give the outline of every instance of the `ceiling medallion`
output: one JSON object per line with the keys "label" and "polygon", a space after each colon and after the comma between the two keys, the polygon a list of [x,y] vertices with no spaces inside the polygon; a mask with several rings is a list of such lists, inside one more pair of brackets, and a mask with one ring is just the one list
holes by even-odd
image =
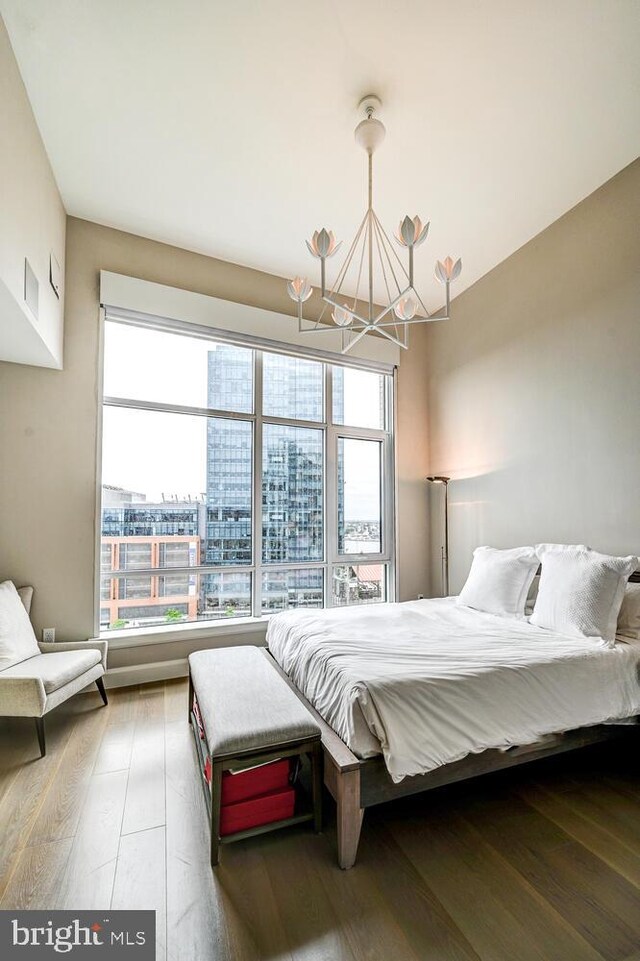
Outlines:
{"label": "ceiling medallion", "polygon": [[[314,291],[306,277],[297,277],[287,283],[288,294],[298,306],[298,324],[300,332],[323,332],[338,327],[342,334],[342,353],[348,353],[366,334],[377,333],[403,348],[408,348],[408,329],[410,324],[448,319],[450,306],[450,284],[459,277],[462,266],[461,259],[446,258],[435,265],[435,277],[445,286],[445,305],[438,313],[429,314],[414,286],[414,250],[426,240],[430,224],[422,222],[418,216],[404,216],[395,233],[396,243],[406,251],[407,261],[406,267],[373,209],[373,154],[387,134],[383,123],[373,115],[382,104],[376,95],[368,95],[358,104],[366,116],[355,128],[355,141],[366,151],[368,160],[368,203],[366,211],[337,275],[334,286],[327,292],[326,279],[326,261],[335,255],[341,246],[331,231],[324,228],[315,231],[306,244],[311,255],[320,261],[320,292],[325,303],[317,322],[305,322],[301,307]],[[323,322],[328,307],[333,324]],[[356,291],[349,297],[342,291],[348,289]]]}

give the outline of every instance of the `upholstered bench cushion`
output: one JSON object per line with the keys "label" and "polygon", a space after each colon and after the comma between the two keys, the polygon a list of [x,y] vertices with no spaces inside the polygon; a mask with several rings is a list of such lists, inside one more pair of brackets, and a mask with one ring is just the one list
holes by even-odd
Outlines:
{"label": "upholstered bench cushion", "polygon": [[2,672],[2,677],[41,678],[46,694],[54,692],[68,683],[75,680],[101,661],[101,654],[99,650],[92,649],[84,651],[63,652],[39,654],[12,666]]}
{"label": "upholstered bench cushion", "polygon": [[320,729],[308,711],[269,662],[268,657],[260,648],[249,646],[235,647],[195,652],[189,656],[190,672],[207,738],[207,746],[212,757],[229,756],[243,752],[259,751],[320,735]]}

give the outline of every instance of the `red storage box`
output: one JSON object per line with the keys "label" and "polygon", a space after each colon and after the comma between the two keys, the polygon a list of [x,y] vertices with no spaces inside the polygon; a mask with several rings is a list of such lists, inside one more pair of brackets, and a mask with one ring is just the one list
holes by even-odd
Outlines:
{"label": "red storage box", "polygon": [[222,805],[234,804],[254,797],[289,788],[289,776],[290,768],[289,759],[283,759],[265,764],[245,771],[234,773],[227,771],[223,773],[221,799]]}
{"label": "red storage box", "polygon": [[220,835],[224,836],[259,826],[293,817],[295,806],[295,789],[290,786],[285,789],[276,791],[232,804],[226,804],[221,808],[220,819]]}

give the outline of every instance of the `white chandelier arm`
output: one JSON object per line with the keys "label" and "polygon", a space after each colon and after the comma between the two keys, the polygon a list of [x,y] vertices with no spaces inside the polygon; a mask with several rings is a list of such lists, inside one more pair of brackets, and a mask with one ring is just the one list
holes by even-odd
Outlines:
{"label": "white chandelier arm", "polygon": [[341,286],[344,281],[363,231],[367,222],[368,216],[368,211],[362,219],[355,237],[348,251],[343,264],[339,271],[338,275],[334,284],[329,293],[329,297],[336,296],[340,293]]}
{"label": "white chandelier arm", "polygon": [[[422,323],[436,322],[450,319],[450,315],[437,313],[429,316],[429,317],[416,316],[410,319],[399,321],[403,325],[412,325]],[[382,328],[394,326],[394,322],[392,321],[376,324],[375,329],[382,329]]]}
{"label": "white chandelier arm", "polygon": [[[401,296],[404,296],[409,293],[413,293],[424,312],[424,317],[417,317],[410,322],[416,323],[423,322],[431,317],[430,313],[414,286],[409,275],[377,216],[374,211],[377,228],[384,240],[395,257],[402,271],[409,282],[409,286],[403,292]],[[389,255],[387,254],[396,284],[399,287],[396,276],[390,261]],[[387,323],[383,326],[396,326],[396,322],[392,323]],[[397,298],[392,306],[394,307],[399,302]],[[403,324],[409,322],[402,320]]]}
{"label": "white chandelier arm", "polygon": [[[392,262],[386,249],[384,242],[385,234],[376,215],[374,222],[378,246],[380,253],[380,262],[384,280],[388,300],[393,303],[394,308],[398,300],[393,300],[387,279],[386,271],[384,263],[384,256],[386,256],[389,268],[391,273],[399,295],[401,296],[401,289],[394,271]],[[395,333],[398,343],[402,343],[399,338],[398,327],[397,323],[394,321],[393,325],[388,325],[394,327]],[[404,336],[403,340],[406,342],[406,328],[403,328],[404,332]],[[379,324],[381,319],[380,315],[376,319]]]}
{"label": "white chandelier arm", "polygon": [[[391,335],[387,331],[373,325],[367,325],[351,339],[347,346],[343,348],[342,353],[345,354],[355,346],[365,335],[371,331],[377,331],[384,337],[401,348],[406,349],[408,348],[408,342],[400,339],[396,336]],[[343,330],[348,330],[348,328],[343,328]]]}
{"label": "white chandelier arm", "polygon": [[374,226],[376,233],[376,238],[379,254],[380,263],[387,292],[388,298],[390,301],[392,296],[390,290],[384,261],[386,257],[388,267],[398,292],[400,292],[401,288],[395,273],[383,240],[377,218],[374,218]]}
{"label": "white chandelier arm", "polygon": [[344,354],[348,353],[369,331],[371,328],[367,324],[362,330],[355,335],[343,349],[342,352]]}
{"label": "white chandelier arm", "polygon": [[[381,244],[378,229],[376,225],[376,243],[380,264],[388,301],[392,301],[392,297],[385,267],[384,260],[383,251],[381,248]],[[399,338],[398,325],[394,323],[395,334],[396,338]]]}
{"label": "white chandelier arm", "polygon": [[360,286],[364,261],[364,257],[366,245],[366,233],[368,229],[368,222],[365,232],[365,240],[362,247],[356,285],[355,294],[353,298],[352,310],[355,311],[357,303],[358,303]]}
{"label": "white chandelier arm", "polygon": [[[416,320],[416,322],[423,321],[431,316],[429,312],[413,284],[410,281],[408,287],[401,293],[401,298],[412,292],[422,308],[425,316]],[[377,228],[395,256],[407,280],[409,281],[409,276],[381,224],[376,215],[376,220]],[[394,280],[399,291],[400,288],[388,254],[387,252],[387,258],[394,277]],[[394,307],[398,302],[397,298],[393,305]],[[404,319],[401,323],[405,323]],[[392,326],[388,324],[385,326]]]}
{"label": "white chandelier arm", "polygon": [[329,304],[335,307],[340,308],[350,315],[355,323],[340,326],[342,330],[358,329],[359,331],[361,325],[369,326],[369,320],[361,316],[353,309],[341,304],[328,296],[324,298]]}
{"label": "white chandelier arm", "polygon": [[[396,258],[405,277],[409,280],[409,276],[395,250],[389,238],[376,215],[374,214],[376,222],[376,227],[382,239],[383,244],[386,244],[393,253]],[[408,287],[399,294],[401,298],[412,292],[421,306],[428,319],[429,313],[419,295],[410,282]],[[385,249],[388,263],[396,285],[400,293],[400,286],[398,282],[388,250]],[[394,308],[399,301],[397,297],[392,305]],[[384,326],[392,326],[390,323]]]}
{"label": "white chandelier arm", "polygon": [[[382,245],[395,286],[400,291],[401,287],[392,262],[387,245],[391,247],[390,243],[377,217],[374,212],[374,221],[377,232],[381,240]],[[405,274],[407,281],[408,277],[404,268],[402,268]],[[397,256],[396,252],[394,250],[393,253]]]}
{"label": "white chandelier arm", "polygon": [[311,327],[303,328],[302,306],[299,304],[298,319],[298,329],[300,333],[313,333],[319,330],[328,329],[332,329],[327,325],[323,325],[322,320],[329,305],[340,306],[332,300],[330,295],[339,290],[349,267],[359,239],[367,219],[367,213],[362,220],[353,242],[346,256],[345,261],[342,266],[335,284],[331,291],[329,297],[323,294],[322,297],[325,303],[319,316]]}
{"label": "white chandelier arm", "polygon": [[[388,314],[393,311],[396,305],[414,289],[408,287],[404,290],[399,292],[399,293],[388,305],[381,309],[381,310],[377,316],[372,322],[375,327],[379,326],[383,318]],[[392,321],[383,326],[391,326],[398,321]],[[403,324],[406,321],[402,321]]]}
{"label": "white chandelier arm", "polygon": [[373,214],[379,229],[384,237],[386,242],[408,282],[409,280],[409,275],[404,265],[391,241],[374,211]]}
{"label": "white chandelier arm", "polygon": [[[401,339],[397,335],[395,336],[391,334],[387,331],[383,325],[382,325],[372,327],[373,330],[378,332],[384,337],[401,347],[405,347],[405,345]],[[394,326],[392,323],[388,326]]]}

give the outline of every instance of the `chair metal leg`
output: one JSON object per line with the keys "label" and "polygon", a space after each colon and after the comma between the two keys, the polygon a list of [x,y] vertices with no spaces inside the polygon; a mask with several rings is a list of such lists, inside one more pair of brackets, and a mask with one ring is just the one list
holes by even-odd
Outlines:
{"label": "chair metal leg", "polygon": [[95,682],[101,696],[104,705],[108,705],[108,700],[102,676]]}
{"label": "chair metal leg", "polygon": [[36,717],[35,720],[36,728],[40,750],[42,758],[46,755],[45,730],[44,721],[44,717]]}
{"label": "chair metal leg", "polygon": [[210,858],[211,866],[215,867],[219,862],[220,838],[221,801],[222,781],[222,774],[223,770],[221,762],[212,762],[212,768],[211,791],[211,837]]}

